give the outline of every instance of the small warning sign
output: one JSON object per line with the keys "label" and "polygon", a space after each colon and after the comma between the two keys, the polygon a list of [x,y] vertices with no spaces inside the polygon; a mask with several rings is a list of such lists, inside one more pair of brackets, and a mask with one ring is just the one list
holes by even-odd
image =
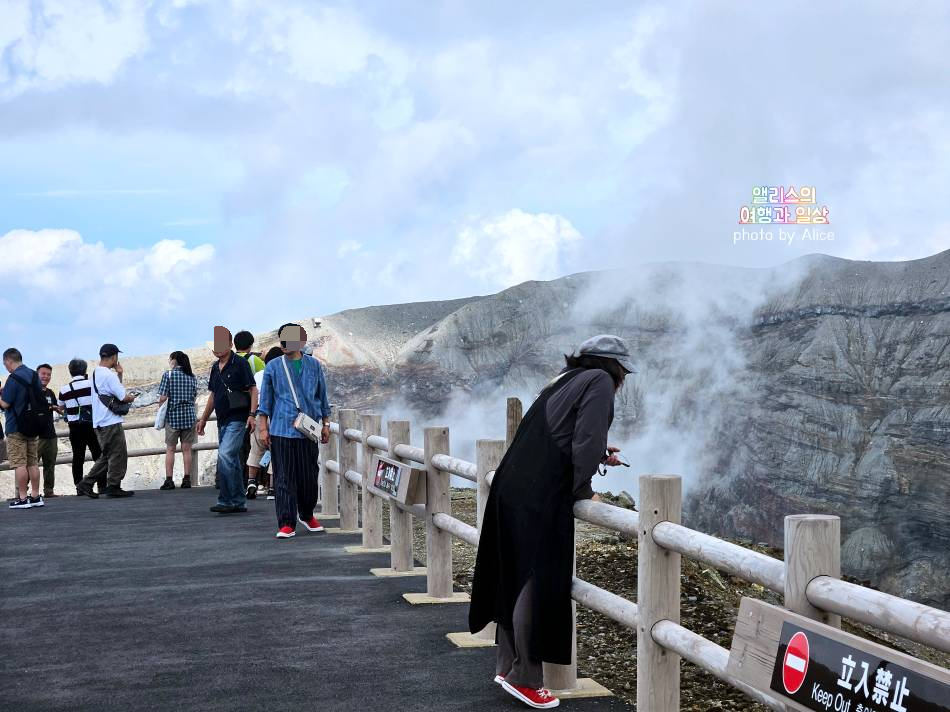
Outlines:
{"label": "small warning sign", "polygon": [[790,639],[783,662],[783,684],[787,694],[795,694],[801,687],[806,676],[809,660],[809,646],[808,639],[804,632],[798,632]]}

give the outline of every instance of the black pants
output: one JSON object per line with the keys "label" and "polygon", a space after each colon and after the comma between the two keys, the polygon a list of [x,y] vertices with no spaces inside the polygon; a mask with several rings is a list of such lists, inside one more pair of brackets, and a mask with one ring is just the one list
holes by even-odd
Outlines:
{"label": "black pants", "polygon": [[[88,448],[94,461],[98,460],[101,455],[101,449],[92,423],[69,422],[69,436],[72,452],[72,473],[74,484],[79,484],[83,477],[83,467],[86,449]],[[104,474],[96,483],[100,490],[106,488],[106,478]]]}
{"label": "black pants", "polygon": [[306,438],[272,437],[271,442],[272,464],[276,509],[279,527],[287,526],[295,527],[298,514],[305,520],[312,516],[318,498],[319,450],[318,444]]}
{"label": "black pants", "polygon": [[496,629],[497,652],[496,657],[496,674],[502,675],[510,683],[516,686],[538,689],[543,685],[543,665],[541,660],[534,659],[530,653],[530,642],[532,635],[532,608],[533,580],[528,580],[518,597],[513,613],[513,629],[507,629],[499,624]]}

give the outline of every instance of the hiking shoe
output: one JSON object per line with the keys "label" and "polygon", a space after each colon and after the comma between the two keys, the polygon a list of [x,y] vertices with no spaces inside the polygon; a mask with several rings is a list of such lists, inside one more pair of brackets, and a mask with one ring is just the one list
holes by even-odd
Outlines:
{"label": "hiking shoe", "polygon": [[23,509],[30,508],[34,505],[31,505],[28,497],[23,499],[15,499],[10,502],[9,508],[14,509]]}
{"label": "hiking shoe", "polygon": [[35,497],[28,497],[27,501],[28,501],[30,507],[41,507],[45,505],[43,496],[39,496]]}
{"label": "hiking shoe", "polygon": [[175,486],[174,482],[172,478],[166,478],[164,482],[159,489],[165,491],[175,490]]}
{"label": "hiking shoe", "polygon": [[534,689],[527,687],[522,687],[513,685],[503,680],[501,683],[502,687],[510,694],[531,707],[539,709],[545,709],[557,707],[559,704],[559,699],[555,697],[545,688]]}
{"label": "hiking shoe", "polygon": [[256,499],[258,486],[255,480],[249,480],[246,491],[246,499]]}
{"label": "hiking shoe", "polygon": [[290,538],[295,536],[295,532],[293,528],[289,526],[282,526],[276,534],[276,538],[281,539],[285,539]]}
{"label": "hiking shoe", "polygon": [[311,514],[310,518],[305,520],[303,517],[298,516],[298,519],[309,532],[324,532],[325,530],[319,521]]}
{"label": "hiking shoe", "polygon": [[102,492],[104,491],[100,490],[100,493],[96,493],[93,489],[92,485],[84,482],[80,482],[77,486],[77,495],[90,497],[94,499],[99,497]]}
{"label": "hiking shoe", "polygon": [[124,490],[119,486],[109,486],[106,489],[105,495],[109,497],[121,498],[130,497],[136,493],[134,491]]}
{"label": "hiking shoe", "polygon": [[181,489],[191,488],[192,486],[190,476],[185,475],[182,479],[180,486]]}
{"label": "hiking shoe", "polygon": [[274,488],[270,487],[267,490],[267,500],[275,500],[275,492]]}

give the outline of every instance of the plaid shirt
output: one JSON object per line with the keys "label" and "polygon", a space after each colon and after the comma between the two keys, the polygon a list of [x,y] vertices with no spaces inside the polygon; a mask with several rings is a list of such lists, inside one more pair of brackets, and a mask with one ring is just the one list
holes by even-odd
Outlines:
{"label": "plaid shirt", "polygon": [[166,417],[166,427],[176,430],[185,430],[194,426],[197,420],[195,408],[195,401],[197,393],[197,379],[184,373],[178,366],[164,373],[158,391],[159,396],[168,396],[168,405]]}

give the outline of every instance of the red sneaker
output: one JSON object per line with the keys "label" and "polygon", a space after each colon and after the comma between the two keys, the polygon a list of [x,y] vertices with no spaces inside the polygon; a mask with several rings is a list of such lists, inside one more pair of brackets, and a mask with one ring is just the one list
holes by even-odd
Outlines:
{"label": "red sneaker", "polygon": [[501,674],[496,674],[494,678],[494,682],[498,684],[502,684],[505,678],[505,676]]}
{"label": "red sneaker", "polygon": [[537,689],[515,686],[503,680],[501,684],[503,688],[513,696],[531,707],[541,709],[553,708],[559,706],[559,699],[553,696],[548,690],[543,688]]}
{"label": "red sneaker", "polygon": [[291,538],[291,537],[295,536],[295,532],[293,528],[289,526],[282,526],[276,534],[276,538],[281,539]]}
{"label": "red sneaker", "polygon": [[313,532],[325,532],[324,528],[321,524],[312,514],[309,520],[305,520],[301,517],[298,517],[299,520],[308,531]]}

